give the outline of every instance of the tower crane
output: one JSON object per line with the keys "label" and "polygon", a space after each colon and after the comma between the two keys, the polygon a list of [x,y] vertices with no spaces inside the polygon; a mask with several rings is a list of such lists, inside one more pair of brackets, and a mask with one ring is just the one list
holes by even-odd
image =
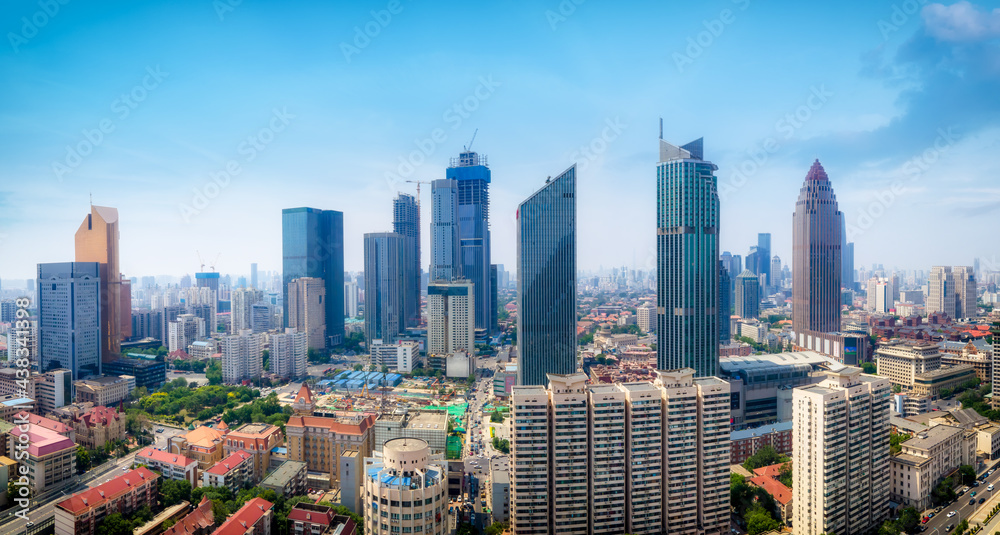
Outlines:
{"label": "tower crane", "polygon": [[420,203],[420,184],[431,184],[431,181],[410,180],[406,180],[406,182],[411,183],[415,183],[417,191],[417,204],[419,209]]}

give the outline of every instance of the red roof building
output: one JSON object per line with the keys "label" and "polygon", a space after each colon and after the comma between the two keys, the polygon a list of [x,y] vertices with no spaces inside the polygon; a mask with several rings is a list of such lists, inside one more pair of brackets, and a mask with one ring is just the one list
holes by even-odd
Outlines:
{"label": "red roof building", "polygon": [[206,535],[211,532],[211,528],[214,524],[214,514],[212,510],[212,502],[204,494],[201,501],[196,509],[181,519],[173,526],[162,532],[162,535]]}
{"label": "red roof building", "polygon": [[76,442],[86,448],[93,449],[104,447],[107,442],[117,440],[124,440],[126,436],[125,416],[114,409],[103,406],[95,406],[73,419],[73,426],[76,437]]}
{"label": "red roof building", "polygon": [[273,503],[258,497],[249,501],[216,530],[212,535],[242,535],[246,534],[261,535],[270,535],[271,518],[273,514]]}
{"label": "red roof building", "polygon": [[226,455],[230,455],[239,449],[252,455],[254,459],[253,477],[257,481],[261,480],[270,465],[271,450],[276,447],[282,445],[284,440],[280,428],[271,424],[261,423],[250,423],[242,426],[238,429],[230,432],[225,436],[224,449]]}
{"label": "red roof building", "polygon": [[203,472],[203,486],[227,487],[235,494],[248,481],[256,483],[253,477],[253,455],[244,451],[238,450],[229,456]]}
{"label": "red roof building", "polygon": [[779,507],[781,514],[782,520],[786,522],[791,518],[792,510],[792,491],[786,486],[776,479],[768,476],[757,476],[746,481],[750,484],[763,489],[774,498]]}
{"label": "red roof building", "polygon": [[147,447],[136,454],[134,461],[134,465],[144,464],[155,470],[160,471],[166,479],[188,480],[193,487],[197,487],[198,479],[198,462],[194,459],[160,450],[151,447]]}
{"label": "red roof building", "polygon": [[356,532],[357,526],[347,515],[336,515],[331,507],[322,505],[301,502],[295,505],[288,513],[289,531],[300,534],[317,535],[329,532],[333,533],[335,529],[340,528],[339,534],[352,535]]}
{"label": "red roof building", "polygon": [[96,527],[103,518],[112,513],[119,513],[126,517],[146,505],[155,508],[157,503],[158,476],[148,469],[141,467],[113,479],[108,482],[83,491],[57,503],[55,509],[55,535],[87,534],[96,532]]}

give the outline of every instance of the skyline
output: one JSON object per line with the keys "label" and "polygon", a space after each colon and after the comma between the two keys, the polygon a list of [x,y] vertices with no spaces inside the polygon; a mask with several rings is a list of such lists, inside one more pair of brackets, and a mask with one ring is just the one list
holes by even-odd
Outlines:
{"label": "skyline", "polygon": [[[975,241],[949,239],[952,232],[987,226],[1000,203],[1000,191],[990,179],[1000,170],[996,54],[1000,12],[983,3],[926,4],[919,13],[896,12],[892,5],[768,6],[746,1],[690,6],[669,35],[656,32],[655,20],[670,7],[640,3],[631,11],[587,2],[562,15],[558,3],[533,7],[423,6],[404,2],[363,48],[353,39],[388,3],[300,8],[242,4],[218,14],[210,3],[175,7],[65,5],[28,39],[20,21],[40,10],[32,1],[3,6],[9,37],[0,59],[10,76],[4,87],[3,157],[0,201],[0,278],[33,279],[37,263],[71,261],[72,234],[92,202],[118,208],[121,222],[121,272],[127,276],[180,275],[197,271],[198,257],[219,257],[218,272],[246,275],[252,262],[267,271],[281,270],[281,209],[304,206],[344,212],[345,270],[362,270],[363,233],[389,230],[396,192],[416,194],[413,183],[387,184],[386,175],[415,180],[437,180],[478,129],[472,149],[490,158],[493,263],[515,265],[514,211],[551,169],[579,165],[579,265],[582,270],[624,265],[655,269],[655,148],[657,118],[663,116],[667,140],[706,138],[706,158],[717,163],[721,201],[720,250],[745,256],[760,231],[773,234],[772,253],[791,263],[791,217],[801,178],[817,157],[829,171],[856,248],[856,264],[928,270],[933,265],[971,265],[975,256],[1000,266],[1000,239],[986,232]],[[230,169],[228,185],[186,224],[180,205],[192,205],[193,189],[206,190],[210,175]],[[430,187],[421,191],[421,268],[429,269]],[[450,24],[451,38],[439,41],[430,30],[451,20],[491,17],[491,27]],[[76,167],[66,160],[66,145],[81,145],[89,135],[100,142]],[[400,173],[399,161],[418,150],[424,162],[411,174]],[[911,228],[924,232],[922,248],[894,237]],[[600,217],[601,212],[628,206],[627,216]],[[168,38],[183,25],[189,32],[185,43]],[[508,46],[502,39],[514,31],[523,38]],[[593,157],[579,148],[590,144],[601,149]],[[741,187],[740,169],[755,170]],[[789,53],[789,42],[812,43]]]}

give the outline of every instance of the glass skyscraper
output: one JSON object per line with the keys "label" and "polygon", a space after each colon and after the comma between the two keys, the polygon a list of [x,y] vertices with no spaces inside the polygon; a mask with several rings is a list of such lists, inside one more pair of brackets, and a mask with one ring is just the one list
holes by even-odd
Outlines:
{"label": "glass skyscraper", "polygon": [[490,273],[491,257],[489,215],[489,187],[491,180],[491,172],[487,165],[486,157],[474,152],[461,152],[459,158],[453,158],[449,167],[446,171],[446,179],[457,181],[457,194],[460,276],[474,284],[476,329],[489,330],[490,312],[492,305],[490,286]]}
{"label": "glass skyscraper", "polygon": [[38,263],[37,298],[39,325],[38,337],[39,369],[43,372],[59,368],[71,369],[73,381],[92,375],[99,375],[101,371],[102,339],[101,302],[101,285],[102,265],[98,262]]}
{"label": "glass skyscraper", "polygon": [[420,321],[420,288],[421,284],[420,249],[420,226],[419,207],[415,199],[412,195],[400,193],[393,203],[393,231],[402,237],[403,245],[401,264],[403,288],[402,328],[417,327]]}
{"label": "glass skyscraper", "polygon": [[303,277],[323,278],[325,285],[325,314],[328,345],[338,345],[343,342],[344,330],[344,265],[343,242],[343,213],[338,211],[301,207],[282,210],[282,253],[283,257],[282,286],[284,327],[288,327],[288,284],[291,280]]}
{"label": "glass skyscraper", "polygon": [[365,298],[364,327],[367,347],[371,348],[373,340],[381,340],[383,344],[394,344],[403,328],[403,283],[402,279],[403,237],[395,232],[382,232],[364,234],[364,276]]}
{"label": "glass skyscraper", "polygon": [[714,163],[703,159],[703,139],[678,147],[660,139],[660,158],[657,167],[657,298],[658,326],[657,367],[665,371],[689,367],[694,369],[697,377],[716,376],[718,372],[719,316],[717,312],[719,283],[719,201]]}
{"label": "glass skyscraper", "polygon": [[429,278],[430,282],[442,281],[449,282],[461,276],[461,268],[458,262],[459,258],[458,203],[458,180],[439,179],[432,182],[431,260]]}
{"label": "glass skyscraper", "polygon": [[793,217],[793,292],[792,297],[793,329],[797,334],[811,331],[824,333],[840,331],[842,217],[830,180],[820,162],[816,160],[808,172],[800,191]]}
{"label": "glass skyscraper", "polygon": [[556,178],[547,180],[544,186],[519,205],[516,218],[517,244],[517,314],[518,385],[543,385],[548,383],[547,374],[570,374],[576,371],[576,226],[575,177],[576,169],[575,164]]}

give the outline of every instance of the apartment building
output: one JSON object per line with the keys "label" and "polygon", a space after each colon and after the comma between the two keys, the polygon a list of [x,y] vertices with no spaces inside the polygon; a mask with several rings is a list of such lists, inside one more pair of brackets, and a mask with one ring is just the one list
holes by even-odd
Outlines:
{"label": "apartment building", "polygon": [[177,435],[167,439],[167,452],[182,455],[197,460],[199,464],[199,470],[207,470],[223,459],[224,449],[223,443],[229,430],[225,423],[220,420],[219,426],[215,427],[200,426],[182,435]]}
{"label": "apartment building", "polygon": [[[18,472],[27,476],[31,488],[35,494],[69,483],[76,474],[76,444],[68,437],[50,429],[43,427],[32,422],[24,432],[18,424],[11,430],[8,436],[7,452],[16,452],[14,456],[21,464],[21,469],[26,468],[28,473]],[[26,450],[18,450],[15,446],[25,443],[29,444]],[[26,458],[21,457],[24,451],[28,452]],[[20,423],[15,419],[15,424]]]}
{"label": "apartment building", "polygon": [[144,506],[157,507],[159,476],[143,466],[114,478],[107,482],[76,494],[56,504],[55,511],[55,535],[95,534],[98,525],[108,514],[117,513],[127,517]]}
{"label": "apartment building", "polygon": [[428,535],[445,535],[449,529],[447,495],[447,471],[444,461],[431,455],[427,443],[419,439],[399,438],[385,443],[382,458],[367,459],[363,485],[363,514],[366,535],[389,535],[393,533],[422,533]]}
{"label": "apartment building", "polygon": [[305,502],[301,502],[294,505],[288,514],[289,532],[295,535],[352,535],[356,533],[357,527],[352,519],[345,515],[337,515],[331,507]]}
{"label": "apartment building", "polygon": [[273,490],[279,495],[288,498],[306,494],[307,484],[307,467],[306,463],[297,461],[287,460],[283,462],[264,479],[259,485],[263,489],[268,489]]}
{"label": "apartment building", "polygon": [[721,534],[729,531],[729,426],[730,386],[715,377],[695,378],[693,368],[659,372],[653,382],[587,386],[585,374],[549,375],[549,386],[515,386],[512,393],[511,496],[511,522],[517,535],[559,533],[604,534],[619,533],[658,534],[668,529],[671,534]]}
{"label": "apartment building", "polygon": [[772,446],[778,454],[792,454],[792,437],[793,421],[786,421],[754,428],[750,428],[731,432],[730,437],[730,464],[741,464],[765,446]]}
{"label": "apartment building", "polygon": [[656,309],[655,305],[649,303],[638,306],[636,316],[637,324],[642,332],[647,333],[655,332],[656,326]]}
{"label": "apartment building", "polygon": [[878,375],[889,378],[892,383],[907,388],[913,387],[915,376],[939,369],[941,365],[942,355],[937,344],[921,342],[917,343],[899,340],[881,344],[875,353]]}
{"label": "apartment building", "polygon": [[262,335],[254,334],[251,330],[245,329],[237,334],[225,336],[222,342],[222,370],[224,384],[237,384],[243,381],[257,379],[262,375],[263,353],[263,346]]}
{"label": "apartment building", "polygon": [[248,423],[226,435],[223,449],[226,456],[241,450],[251,455],[253,459],[253,476],[255,481],[260,481],[270,466],[271,454],[272,449],[283,444],[283,436],[280,429],[276,426],[264,423]]}
{"label": "apartment building", "polygon": [[274,504],[258,497],[249,501],[233,514],[219,527],[214,531],[212,535],[271,535],[271,526],[273,522],[274,510]]}
{"label": "apartment building", "polygon": [[186,480],[191,483],[191,487],[197,487],[199,478],[197,461],[181,455],[174,454],[151,447],[147,447],[137,453],[133,461],[133,466],[144,465],[160,472],[166,479],[181,480]]}
{"label": "apartment building", "polygon": [[222,487],[227,487],[235,494],[247,483],[254,483],[253,474],[253,457],[245,451],[237,450],[231,455],[220,461],[208,469],[203,471],[203,486]]}
{"label": "apartment building", "polygon": [[863,374],[859,368],[845,367],[838,371],[828,373],[828,378],[815,385],[796,387],[793,393],[793,514],[796,534],[815,535],[834,533],[841,535],[856,535],[877,527],[888,515],[887,503],[890,491],[889,468],[889,400],[892,386],[889,379]]}
{"label": "apartment building", "polygon": [[943,478],[955,471],[963,464],[976,466],[977,432],[947,425],[936,425],[919,432],[916,436],[902,443],[902,452],[890,457],[891,479],[891,499],[895,502],[914,507],[919,511],[930,507],[932,490]]}

